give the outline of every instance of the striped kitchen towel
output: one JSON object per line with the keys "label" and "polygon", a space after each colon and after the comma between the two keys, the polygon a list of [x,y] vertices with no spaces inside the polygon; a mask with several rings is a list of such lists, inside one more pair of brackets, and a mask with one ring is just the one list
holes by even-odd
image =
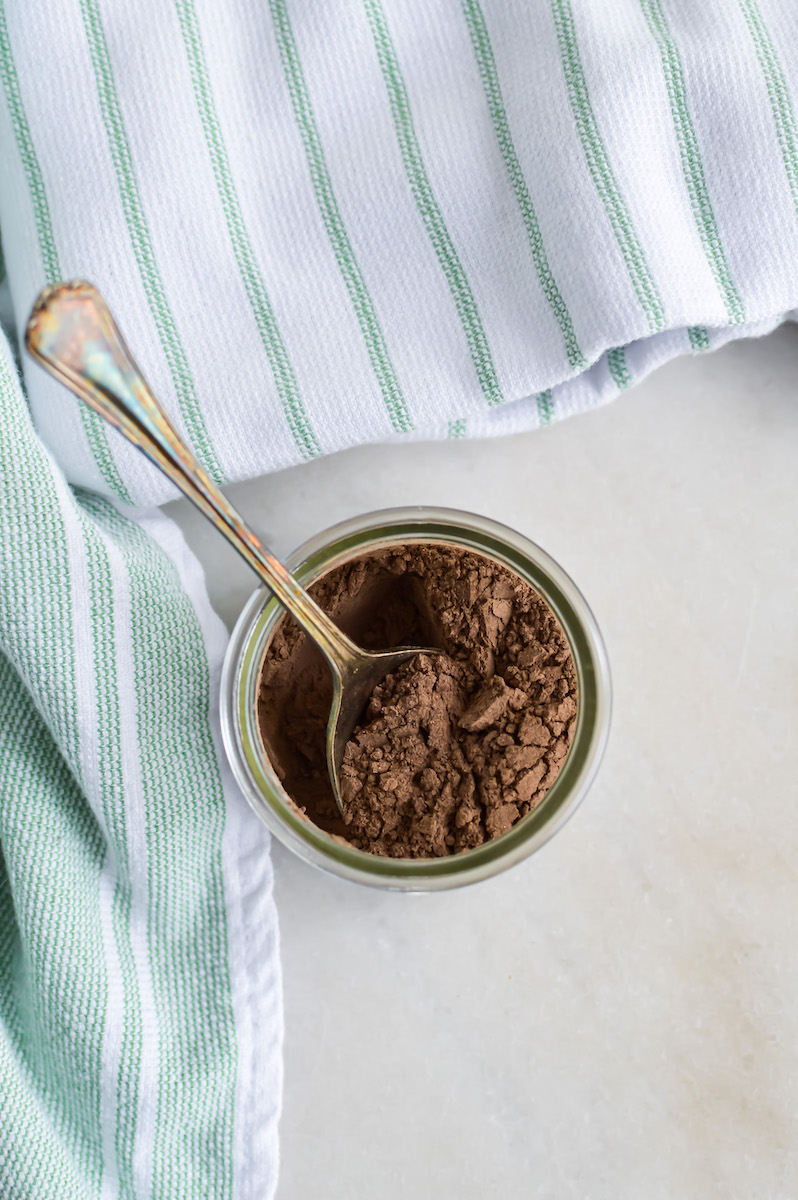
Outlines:
{"label": "striped kitchen towel", "polygon": [[281,995],[267,834],[245,806],[222,762],[215,711],[225,632],[208,604],[200,571],[175,526],[155,510],[131,520],[99,494],[72,490],[34,431],[7,342],[0,332],[0,1196],[5,1200],[82,1200],[89,1197],[270,1197],[277,1177],[276,1128],[281,1093]]}
{"label": "striped kitchen towel", "polygon": [[[42,284],[81,275],[103,291],[150,383],[209,472],[224,483],[368,440],[482,436],[531,428],[609,400],[663,360],[771,329],[798,307],[798,20],[794,0],[225,0],[0,0],[0,231],[18,331]],[[28,360],[23,363],[29,411],[6,343],[0,346],[0,1007],[0,1194],[4,1200],[82,1197],[270,1197],[275,1189],[281,1029],[279,967],[266,838],[231,785],[219,749],[215,686],[224,640],[195,563],[172,524],[152,509],[174,492],[138,454]]]}
{"label": "striped kitchen towel", "polygon": [[[0,71],[8,104],[0,115],[0,217],[17,316],[22,320],[42,282],[78,275],[100,286],[152,385],[211,474],[220,482],[256,475],[362,441],[510,433],[605,402],[667,358],[769,330],[798,305],[798,20],[795,0],[308,0],[64,0],[6,0],[0,27]],[[36,427],[72,482],[129,503],[157,503],[174,494],[166,480],[36,368],[24,365]]]}

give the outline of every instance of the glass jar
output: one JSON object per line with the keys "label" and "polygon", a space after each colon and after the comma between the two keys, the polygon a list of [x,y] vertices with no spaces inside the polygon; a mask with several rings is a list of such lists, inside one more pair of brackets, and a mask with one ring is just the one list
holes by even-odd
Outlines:
{"label": "glass jar", "polygon": [[606,652],[593,615],[572,580],[544,551],[514,530],[480,516],[449,509],[410,507],[380,511],[353,518],[311,538],[287,559],[288,567],[304,587],[353,557],[399,545],[430,543],[461,547],[494,560],[532,585],[554,611],[573,653],[578,685],[577,718],[573,738],[560,774],[540,804],[506,832],[476,848],[445,857],[429,859],[396,859],[377,856],[357,849],[313,825],[284,790],[264,750],[258,725],[257,704],[262,664],[283,609],[266,588],[258,591],[245,606],[231,637],[222,672],[221,716],[224,745],[235,777],[253,809],[282,843],[307,862],[351,881],[399,891],[434,891],[465,885],[496,874],[527,857],[548,841],[574,812],[594,778],[607,741],[610,720],[611,686]]}

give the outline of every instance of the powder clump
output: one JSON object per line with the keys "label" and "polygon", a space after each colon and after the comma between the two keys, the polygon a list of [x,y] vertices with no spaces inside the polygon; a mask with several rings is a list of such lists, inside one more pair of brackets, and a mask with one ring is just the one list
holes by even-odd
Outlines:
{"label": "powder clump", "polygon": [[571,741],[577,712],[576,676],[570,649],[551,609],[529,584],[488,558],[457,548],[420,544],[383,551],[336,568],[311,588],[312,594],[352,637],[371,650],[406,644],[437,645],[446,653],[417,656],[379,684],[345,754],[341,780],[347,823],[338,815],[326,775],[324,736],[331,686],[321,658],[292,620],[284,620],[275,635],[263,669],[259,714],[264,743],[288,791],[313,822],[364,850],[387,857],[438,857],[473,848],[504,832],[540,803],[559,773]]}

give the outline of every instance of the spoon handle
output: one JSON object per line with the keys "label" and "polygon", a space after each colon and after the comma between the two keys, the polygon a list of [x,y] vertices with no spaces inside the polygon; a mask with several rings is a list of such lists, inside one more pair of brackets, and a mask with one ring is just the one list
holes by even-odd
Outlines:
{"label": "spoon handle", "polygon": [[261,543],[186,446],[139,371],[101,294],[86,281],[73,281],[44,288],[35,302],[26,329],[25,344],[32,357],[88,404],[143,452],[213,523],[282,602],[305,631],[316,641],[333,669],[338,673],[358,650],[303,589],[280,561]]}

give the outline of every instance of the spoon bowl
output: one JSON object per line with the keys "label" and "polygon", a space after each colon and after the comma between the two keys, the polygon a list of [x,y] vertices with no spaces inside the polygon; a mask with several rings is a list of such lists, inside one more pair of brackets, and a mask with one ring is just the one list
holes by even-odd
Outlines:
{"label": "spoon bowl", "polygon": [[80,280],[47,286],[37,298],[26,326],[25,346],[34,359],[132,442],[193,502],[248,563],[320,649],[332,673],[334,688],[326,739],[328,773],[338,809],[346,822],[340,784],[340,771],[345,749],[375,687],[405,662],[420,654],[441,654],[437,648],[403,647],[377,653],[366,652],[349,639],[251,530],[185,444],[141,374],[103,298],[92,284]]}
{"label": "spoon bowl", "polygon": [[346,816],[340,786],[340,773],[346,747],[376,687],[389,675],[393,674],[404,663],[422,654],[428,655],[441,654],[441,650],[413,647],[408,647],[373,653],[358,649],[357,654],[347,665],[347,674],[339,680],[336,670],[333,670],[334,690],[326,736],[326,757],[330,778],[338,808],[346,821]]}

